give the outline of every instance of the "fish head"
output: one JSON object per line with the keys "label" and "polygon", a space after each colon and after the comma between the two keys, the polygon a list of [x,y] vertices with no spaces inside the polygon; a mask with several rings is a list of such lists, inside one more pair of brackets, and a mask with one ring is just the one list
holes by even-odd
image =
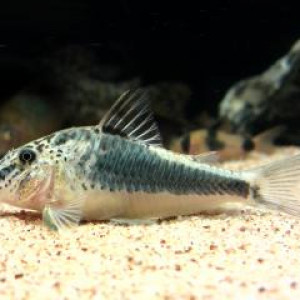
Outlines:
{"label": "fish head", "polygon": [[37,210],[41,210],[52,201],[52,196],[54,185],[61,184],[58,179],[62,178],[61,174],[66,172],[70,173],[66,164],[71,161],[71,157],[75,157],[75,154],[79,151],[78,146],[83,144],[75,138],[73,133],[68,140],[70,132],[61,131],[29,143],[7,153],[0,161],[0,201],[14,206]]}
{"label": "fish head", "polygon": [[46,201],[50,196],[53,183],[54,166],[40,157],[37,150],[29,144],[11,151],[3,157],[0,163],[0,201],[16,206],[31,209],[41,209],[45,205]]}

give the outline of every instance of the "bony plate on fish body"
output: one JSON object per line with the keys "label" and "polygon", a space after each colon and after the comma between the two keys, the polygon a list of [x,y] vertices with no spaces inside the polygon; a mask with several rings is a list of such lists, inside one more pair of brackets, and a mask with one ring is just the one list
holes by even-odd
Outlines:
{"label": "bony plate on fish body", "polygon": [[41,211],[45,225],[52,229],[58,230],[79,224],[80,220],[96,220],[119,219],[137,220],[162,218],[171,216],[195,214],[205,210],[214,210],[232,202],[238,202],[243,204],[262,205],[296,215],[300,215],[300,154],[292,157],[257,168],[244,171],[232,171],[214,166],[215,154],[209,153],[201,156],[177,154],[162,148],[160,134],[152,115],[146,93],[140,90],[128,91],[122,95],[107,113],[99,125],[66,129],[41,138],[9,152],[0,160],[0,201],[19,207]]}

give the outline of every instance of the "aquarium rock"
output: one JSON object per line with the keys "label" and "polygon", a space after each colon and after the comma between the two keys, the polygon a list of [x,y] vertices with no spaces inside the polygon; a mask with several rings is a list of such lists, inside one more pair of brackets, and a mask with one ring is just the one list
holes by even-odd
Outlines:
{"label": "aquarium rock", "polygon": [[288,53],[277,61],[268,69],[261,74],[248,79],[242,80],[231,87],[220,104],[219,113],[221,119],[229,121],[232,131],[244,134],[247,133],[257,133],[258,130],[264,129],[270,125],[283,124],[289,125],[297,123],[300,112],[300,76],[299,72],[300,62],[300,39],[293,46]]}

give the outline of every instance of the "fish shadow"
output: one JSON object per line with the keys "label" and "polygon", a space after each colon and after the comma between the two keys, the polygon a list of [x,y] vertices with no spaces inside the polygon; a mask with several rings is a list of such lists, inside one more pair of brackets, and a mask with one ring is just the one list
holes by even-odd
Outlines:
{"label": "fish shadow", "polygon": [[250,207],[241,209],[242,208],[223,209],[211,211],[204,211],[200,213],[182,216],[176,216],[154,219],[146,219],[130,220],[118,219],[98,221],[97,220],[91,221],[82,221],[81,224],[91,224],[91,223],[95,225],[100,224],[110,224],[119,227],[146,226],[153,226],[161,224],[171,224],[179,222],[187,221],[192,219],[197,218],[204,220],[224,220],[229,218],[234,219],[246,219],[254,217],[258,217],[266,215],[270,213],[269,211],[262,211],[255,208]]}
{"label": "fish shadow", "polygon": [[20,211],[5,211],[0,213],[0,218],[5,218],[14,217],[20,220],[27,221],[35,221],[41,219],[41,214],[37,212],[31,211],[22,210]]}
{"label": "fish shadow", "polygon": [[[270,213],[269,211],[260,210],[253,208],[246,208],[242,209],[234,208],[224,210],[204,211],[200,213],[182,216],[167,217],[163,218],[153,219],[149,219],[127,220],[123,219],[101,220],[93,220],[89,221],[83,220],[79,223],[82,225],[86,225],[91,224],[96,225],[105,224],[109,224],[113,225],[117,227],[147,226],[152,226],[162,224],[169,224],[191,220],[189,219],[194,218],[199,218],[203,220],[224,220],[230,218],[237,218],[242,219],[252,217],[256,217],[263,216]],[[0,212],[0,218],[8,218],[12,217],[23,221],[30,222],[42,220],[41,214],[37,212],[28,210],[12,211],[8,211],[4,210],[6,211]]]}

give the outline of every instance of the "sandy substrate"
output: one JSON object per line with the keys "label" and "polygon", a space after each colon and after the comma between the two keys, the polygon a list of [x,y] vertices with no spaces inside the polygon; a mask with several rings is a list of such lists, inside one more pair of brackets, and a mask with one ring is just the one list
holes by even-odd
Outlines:
{"label": "sandy substrate", "polygon": [[[85,223],[78,227],[59,234],[50,231],[42,226],[39,215],[29,212],[16,212],[1,206],[0,227],[0,299],[282,299],[300,299],[300,220],[282,213],[246,208],[215,215],[203,215],[179,218],[149,225],[122,226],[105,222]],[[239,169],[287,156],[297,151],[293,149],[286,149],[268,157],[255,154],[247,161],[227,163],[227,167]]]}

